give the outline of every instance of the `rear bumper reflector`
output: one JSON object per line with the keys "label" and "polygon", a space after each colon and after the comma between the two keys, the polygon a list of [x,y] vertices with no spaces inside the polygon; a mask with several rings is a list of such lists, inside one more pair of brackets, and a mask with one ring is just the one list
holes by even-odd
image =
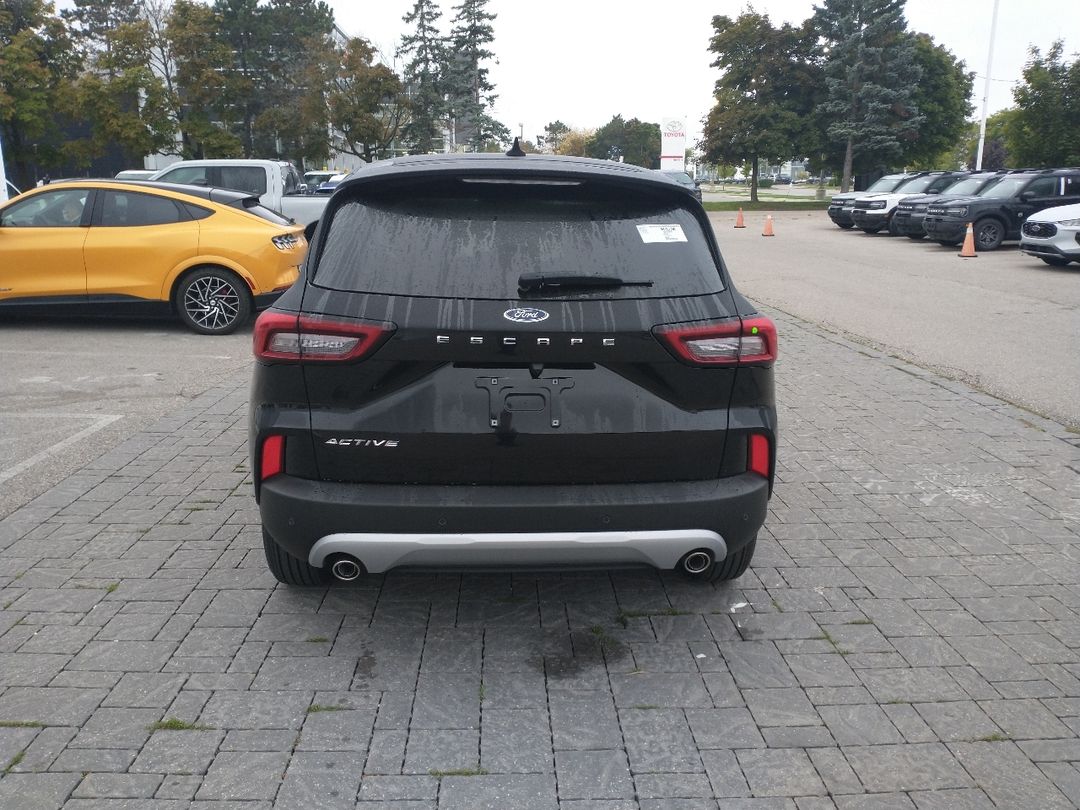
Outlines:
{"label": "rear bumper reflector", "polygon": [[281,435],[270,435],[263,440],[260,463],[260,473],[259,480],[263,481],[284,472],[284,459],[285,437]]}
{"label": "rear bumper reflector", "polygon": [[770,475],[770,449],[768,437],[761,434],[751,434],[748,439],[747,470],[768,479]]}

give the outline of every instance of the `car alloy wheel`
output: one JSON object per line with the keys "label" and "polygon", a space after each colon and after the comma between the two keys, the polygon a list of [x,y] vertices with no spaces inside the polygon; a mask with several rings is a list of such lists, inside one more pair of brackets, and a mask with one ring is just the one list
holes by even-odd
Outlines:
{"label": "car alloy wheel", "polygon": [[974,230],[977,249],[989,251],[997,249],[1003,241],[1005,235],[1004,230],[1000,223],[993,219],[987,219],[980,222],[976,223]]}
{"label": "car alloy wheel", "polygon": [[190,329],[205,334],[227,334],[233,331],[251,315],[251,299],[242,282],[230,272],[216,269],[204,269],[194,273],[183,281],[177,290],[176,303],[181,318]]}

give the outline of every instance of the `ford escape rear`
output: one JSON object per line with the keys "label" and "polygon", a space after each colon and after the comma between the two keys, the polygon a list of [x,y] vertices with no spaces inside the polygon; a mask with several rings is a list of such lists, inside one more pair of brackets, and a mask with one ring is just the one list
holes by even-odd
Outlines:
{"label": "ford escape rear", "polygon": [[690,192],[644,169],[607,162],[538,156],[458,155],[386,160],[343,182],[327,206],[300,281],[256,323],[250,433],[252,461],[269,568],[282,583],[309,585],[402,567],[587,566],[651,565],[714,580],[738,577],[750,562],[771,492],[776,441],[773,375],[776,328],[733,288],[703,209]]}

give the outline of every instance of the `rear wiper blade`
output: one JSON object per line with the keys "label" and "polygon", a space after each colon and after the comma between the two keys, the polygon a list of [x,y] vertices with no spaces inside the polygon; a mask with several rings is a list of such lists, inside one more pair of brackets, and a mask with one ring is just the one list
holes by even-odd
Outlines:
{"label": "rear wiper blade", "polygon": [[545,289],[558,290],[556,289],[614,288],[628,286],[642,286],[649,287],[653,286],[653,281],[628,281],[614,276],[570,274],[549,274],[527,273],[520,276],[518,282],[519,292],[523,293],[540,291]]}

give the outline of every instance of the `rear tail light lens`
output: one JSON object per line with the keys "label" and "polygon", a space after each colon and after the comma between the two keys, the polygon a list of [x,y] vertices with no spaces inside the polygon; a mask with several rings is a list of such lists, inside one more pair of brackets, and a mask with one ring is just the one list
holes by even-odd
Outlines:
{"label": "rear tail light lens", "polygon": [[284,471],[284,461],[285,437],[281,435],[271,435],[264,438],[261,452],[259,481],[264,481]]}
{"label": "rear tail light lens", "polygon": [[777,351],[777,336],[775,324],[768,318],[761,315],[748,318],[728,320],[703,324],[676,325],[657,327],[654,332],[680,359],[695,365],[770,365],[775,362]]}
{"label": "rear tail light lens", "polygon": [[371,354],[396,328],[393,324],[364,321],[338,321],[266,311],[256,321],[253,347],[256,358],[266,360],[317,362],[332,362],[353,361]]}
{"label": "rear tail light lens", "polygon": [[770,446],[768,437],[762,434],[751,434],[748,438],[747,471],[755,473],[767,479],[770,478],[771,467]]}

